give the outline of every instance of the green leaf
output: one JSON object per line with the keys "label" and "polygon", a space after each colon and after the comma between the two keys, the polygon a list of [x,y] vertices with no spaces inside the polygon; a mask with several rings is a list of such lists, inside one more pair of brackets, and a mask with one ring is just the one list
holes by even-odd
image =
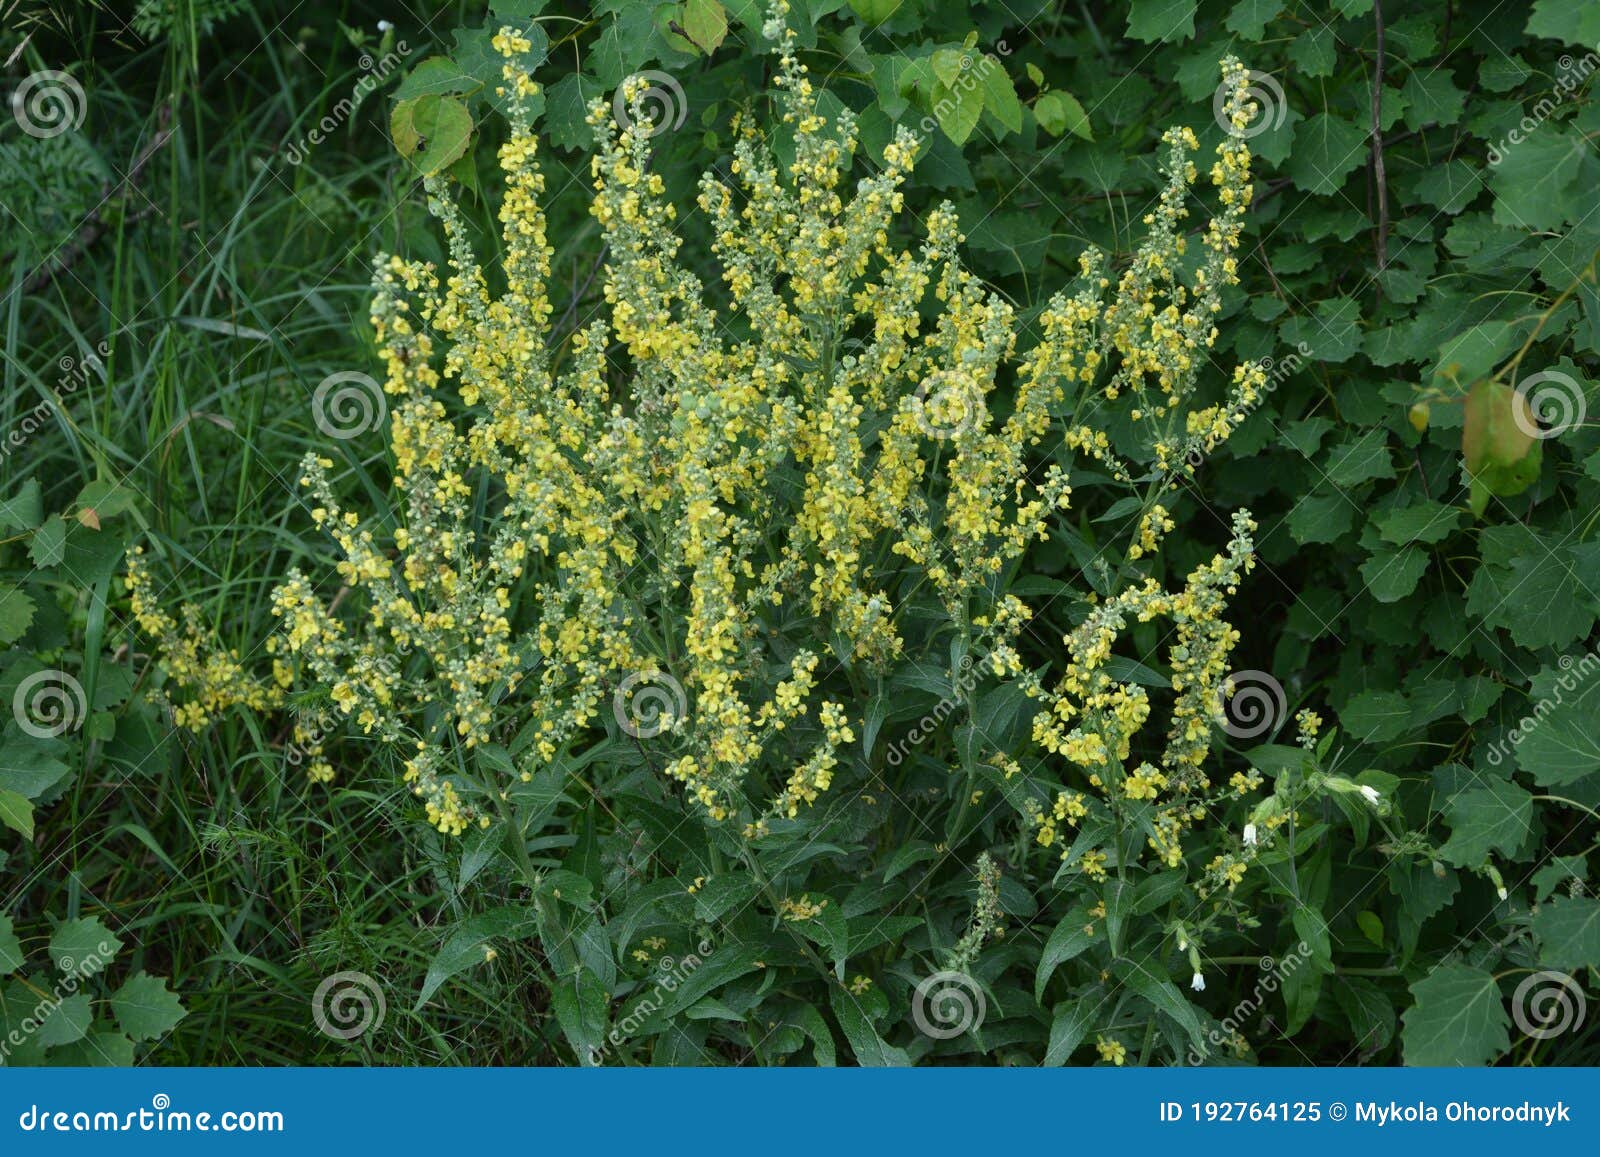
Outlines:
{"label": "green leaf", "polygon": [[726,12],[719,0],[687,0],[681,5],[679,22],[691,43],[697,51],[709,56],[722,44],[728,29]]}
{"label": "green leaf", "polygon": [[1239,0],[1224,22],[1225,29],[1251,41],[1259,41],[1264,37],[1267,23],[1280,14],[1285,6],[1285,0]]}
{"label": "green leaf", "polygon": [[1149,43],[1167,42],[1193,38],[1195,30],[1194,23],[1197,0],[1132,0],[1128,21],[1128,35],[1134,39]]}
{"label": "green leaf", "polygon": [[1326,472],[1328,480],[1338,487],[1351,487],[1370,480],[1394,478],[1394,469],[1391,454],[1387,444],[1387,431],[1378,427],[1336,446],[1330,452]]}
{"label": "green leaf", "polygon": [[1115,973],[1128,989],[1142,997],[1156,1009],[1174,1019],[1187,1035],[1194,1047],[1203,1047],[1204,1030],[1196,1009],[1169,978],[1155,970],[1159,967],[1154,961],[1143,964],[1122,960],[1115,969]]}
{"label": "green leaf", "polygon": [[1578,176],[1589,148],[1582,139],[1548,122],[1519,144],[1511,145],[1493,169],[1488,182],[1495,195],[1493,219],[1496,223],[1528,230],[1558,229],[1569,219],[1577,219],[1582,201],[1578,194]]}
{"label": "green leaf", "polygon": [[53,518],[41,524],[32,536],[29,548],[29,557],[35,566],[42,568],[59,565],[64,558],[67,533],[67,523],[59,518]]}
{"label": "green leaf", "polygon": [[1550,968],[1573,972],[1588,968],[1600,967],[1600,898],[1563,896],[1541,905],[1532,917],[1531,928],[1540,941],[1539,962]]}
{"label": "green leaf", "polygon": [[409,73],[397,88],[394,95],[398,99],[403,100],[426,95],[444,95],[469,93],[482,86],[482,81],[464,70],[447,56],[435,56],[424,60]]}
{"label": "green leaf", "polygon": [[875,26],[889,19],[900,7],[904,0],[849,0],[849,7],[864,21]]}
{"label": "green leaf", "polygon": [[25,840],[32,840],[34,832],[33,807],[25,797],[16,792],[6,789],[0,789],[0,823],[22,835]]}
{"label": "green leaf", "polygon": [[1525,31],[1530,35],[1554,39],[1588,48],[1600,42],[1600,7],[1589,0],[1534,0]]}
{"label": "green leaf", "polygon": [[76,994],[63,999],[45,1014],[38,1027],[39,1042],[46,1047],[56,1047],[70,1044],[86,1037],[93,1018],[90,997],[85,994]]}
{"label": "green leaf", "polygon": [[1058,1006],[1053,1018],[1046,1055],[1042,1063],[1046,1067],[1064,1066],[1087,1034],[1099,1009],[1099,1001],[1086,996],[1078,1000],[1066,1002]]}
{"label": "green leaf", "polygon": [[1544,668],[1535,676],[1529,693],[1535,707],[1529,726],[1515,735],[1515,756],[1518,767],[1531,774],[1541,786],[1562,786],[1576,782],[1600,770],[1600,681],[1591,677],[1584,679],[1568,665]]}
{"label": "green leaf", "polygon": [[1010,132],[1020,132],[1022,127],[1022,109],[1012,81],[1002,62],[993,56],[985,54],[976,66],[983,71],[984,107]]}
{"label": "green leaf", "polygon": [[0,534],[31,530],[40,525],[44,517],[43,512],[40,485],[36,479],[29,478],[10,496],[0,500]]}
{"label": "green leaf", "polygon": [[1477,867],[1493,851],[1509,857],[1520,847],[1532,829],[1533,801],[1528,792],[1511,781],[1489,781],[1485,786],[1462,791],[1451,798],[1447,807],[1451,836],[1439,850],[1440,858],[1458,867]]}
{"label": "green leaf", "polygon": [[178,996],[167,989],[165,980],[141,971],[123,984],[110,998],[111,1009],[123,1031],[134,1041],[153,1040],[166,1034],[187,1015]]}
{"label": "green leaf", "polygon": [[857,997],[842,986],[835,985],[830,988],[831,1005],[858,1064],[864,1067],[905,1067],[911,1064],[910,1058],[903,1049],[889,1044],[882,1038]]}
{"label": "green leaf", "polygon": [[1041,1001],[1046,984],[1057,967],[1079,955],[1094,942],[1094,937],[1087,929],[1091,924],[1087,911],[1080,907],[1071,910],[1057,925],[1046,942],[1036,973],[1035,986],[1035,999]]}
{"label": "green leaf", "polygon": [[984,93],[979,86],[960,78],[954,88],[941,83],[935,87],[933,111],[940,128],[953,143],[959,145],[964,143],[980,120],[983,109]]}
{"label": "green leaf", "polygon": [[24,966],[24,956],[20,941],[14,933],[14,925],[9,916],[0,912],[0,977],[18,971]]}
{"label": "green leaf", "polygon": [[1384,743],[1403,734],[1411,719],[1411,708],[1403,695],[1392,691],[1369,691],[1353,696],[1339,713],[1340,725],[1354,737],[1368,743]]}
{"label": "green leaf", "polygon": [[596,976],[586,966],[580,965],[575,973],[558,980],[551,992],[551,1003],[561,1030],[575,1051],[580,1064],[596,1063],[606,1043],[607,1017],[609,1006],[609,995]]}
{"label": "green leaf", "polygon": [[1455,86],[1448,70],[1444,69],[1413,70],[1402,89],[1407,105],[1404,119],[1408,128],[1417,131],[1428,125],[1453,125],[1460,119],[1464,107],[1466,94]]}
{"label": "green leaf", "polygon": [[1334,193],[1343,185],[1345,177],[1366,160],[1369,138],[1367,129],[1333,113],[1319,113],[1298,124],[1295,131],[1295,146],[1286,168],[1295,185],[1306,191],[1322,195]]}
{"label": "green leaf", "polygon": [[1431,499],[1422,499],[1412,504],[1377,516],[1373,520],[1385,541],[1399,545],[1418,543],[1434,544],[1442,540],[1459,527],[1463,511]]}
{"label": "green leaf", "polygon": [[1064,132],[1070,132],[1084,140],[1093,141],[1093,133],[1087,115],[1079,101],[1069,93],[1061,91],[1052,91],[1041,94],[1034,102],[1033,112],[1041,127],[1053,136],[1059,136]]}
{"label": "green leaf", "polygon": [[440,173],[464,154],[473,134],[473,122],[467,108],[460,100],[449,96],[427,95],[397,102],[391,117],[391,133],[397,148],[424,176]]}
{"label": "green leaf", "polygon": [[1312,494],[1300,499],[1290,512],[1287,521],[1291,534],[1299,544],[1332,543],[1352,528],[1359,509],[1344,493],[1336,492],[1325,494]]}
{"label": "green leaf", "polygon": [[53,966],[65,975],[91,976],[107,967],[121,949],[122,941],[111,932],[98,917],[86,917],[65,922],[58,926],[49,941],[49,953]]}
{"label": "green leaf", "polygon": [[31,596],[15,585],[0,583],[0,644],[8,645],[15,642],[25,634],[32,622],[37,608]]}
{"label": "green leaf", "polygon": [[1379,603],[1392,603],[1404,598],[1414,591],[1429,562],[1429,556],[1420,549],[1408,546],[1398,550],[1382,549],[1375,551],[1361,567],[1360,571],[1368,591]]}
{"label": "green leaf", "polygon": [[1405,1064],[1413,1066],[1484,1066],[1509,1049],[1508,1016],[1493,976],[1486,971],[1458,963],[1444,963],[1410,988],[1415,1004],[1404,1013],[1402,1038]]}

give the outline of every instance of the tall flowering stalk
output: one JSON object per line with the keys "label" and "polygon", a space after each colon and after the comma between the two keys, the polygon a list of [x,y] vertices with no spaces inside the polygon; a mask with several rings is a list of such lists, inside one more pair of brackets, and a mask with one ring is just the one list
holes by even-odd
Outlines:
{"label": "tall flowering stalk", "polygon": [[[775,111],[793,158],[781,162],[755,116],[739,117],[729,180],[708,172],[698,190],[723,284],[709,287],[681,260],[676,211],[652,165],[642,81],[625,88],[623,124],[597,102],[592,211],[605,236],[604,309],[561,349],[551,347],[550,253],[529,99],[538,90],[518,62],[530,46],[510,29],[499,34],[512,132],[501,150],[504,291],[493,292],[443,179],[428,180],[429,205],[448,238],[448,269],[392,256],[379,261],[371,319],[386,360],[395,525],[344,506],[323,458],[307,457],[302,473],[314,520],[339,546],[337,610],[311,577],[295,571],[274,593],[273,677],[252,682],[232,658],[207,666],[188,628],[155,609],[137,557],[132,586],[173,682],[193,685],[209,669],[226,675],[184,710],[196,727],[233,701],[257,709],[310,700],[403,752],[406,778],[441,832],[489,824],[510,786],[609,732],[640,736],[642,697],[657,697],[648,725],[657,766],[718,822],[754,841],[799,819],[846,775],[852,788],[873,785],[882,752],[856,753],[866,687],[921,655],[979,656],[983,678],[1015,681],[1040,703],[1029,750],[988,753],[997,768],[1052,787],[1017,804],[1038,844],[1104,813],[1143,830],[1160,863],[1180,862],[1183,835],[1214,797],[1205,767],[1235,634],[1221,613],[1251,558],[1251,521],[1239,514],[1226,550],[1171,592],[1144,571],[1175,524],[1161,500],[1247,413],[1263,381],[1259,367],[1241,365],[1222,401],[1203,406],[1197,391],[1250,197],[1247,74],[1235,60],[1224,63],[1230,125],[1210,174],[1221,207],[1198,233],[1203,253],[1187,257],[1197,141],[1186,129],[1164,136],[1166,186],[1146,221],[1149,236],[1115,280],[1103,254],[1085,252],[1076,284],[1052,297],[1026,335],[1013,310],[961,264],[959,219],[948,204],[931,211],[908,247],[903,193],[920,145],[902,128],[873,167],[862,164],[854,116],[824,117],[780,3],[768,25],[777,61]],[[1027,667],[1021,640],[1033,613],[1007,582],[1069,507],[1074,470],[1134,491],[1138,515],[1121,561],[1126,588],[1097,602],[1065,640],[1064,671]],[[1120,679],[1110,657],[1131,623],[1169,620],[1172,705],[1163,752],[1137,759],[1135,739],[1154,709],[1146,688]],[[1137,852],[1092,841],[1070,860],[1092,880]],[[1121,406],[1134,434],[1114,441],[1094,420]],[[524,735],[511,760],[495,740],[510,722]],[[331,777],[316,734],[314,774]]]}

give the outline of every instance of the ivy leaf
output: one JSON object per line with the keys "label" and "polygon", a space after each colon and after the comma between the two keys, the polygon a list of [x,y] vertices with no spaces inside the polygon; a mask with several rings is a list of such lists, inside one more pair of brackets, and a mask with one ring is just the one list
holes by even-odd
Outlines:
{"label": "ivy leaf", "polygon": [[1492,852],[1512,856],[1527,838],[1532,828],[1533,803],[1531,795],[1512,781],[1491,781],[1485,786],[1460,792],[1451,798],[1447,807],[1451,835],[1439,852],[1441,859],[1458,867],[1477,867]]}
{"label": "ivy leaf", "polygon": [[1570,972],[1600,966],[1600,901],[1592,897],[1563,896],[1542,905],[1532,917],[1531,928],[1540,941],[1539,962],[1545,966]]}
{"label": "ivy leaf", "polygon": [[1146,43],[1168,42],[1193,38],[1195,30],[1194,23],[1197,0],[1132,0],[1128,20],[1128,36]]}
{"label": "ivy leaf", "polygon": [[1508,1018],[1498,987],[1491,973],[1456,962],[1438,965],[1427,977],[1410,986],[1415,1004],[1404,1013],[1402,1035],[1405,1064],[1415,1066],[1475,1066],[1487,1064],[1509,1049]]}
{"label": "ivy leaf", "polygon": [[110,998],[111,1008],[121,1028],[133,1041],[154,1040],[168,1032],[187,1015],[178,996],[167,989],[165,980],[141,971],[126,981]]}

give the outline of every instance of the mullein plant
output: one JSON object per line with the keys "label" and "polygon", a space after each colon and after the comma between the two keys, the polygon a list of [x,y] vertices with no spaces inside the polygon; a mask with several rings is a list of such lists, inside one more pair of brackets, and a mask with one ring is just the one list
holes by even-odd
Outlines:
{"label": "mullein plant", "polygon": [[[250,675],[237,655],[206,654],[198,616],[176,619],[156,607],[143,557],[132,560],[133,605],[172,686],[189,688],[179,721],[198,728],[234,703],[256,711],[305,704],[395,748],[431,823],[449,835],[495,822],[517,785],[609,736],[631,735],[710,823],[753,849],[840,798],[876,803],[893,792],[869,692],[910,664],[949,665],[958,724],[971,715],[974,682],[1014,684],[1032,700],[1031,740],[976,756],[1008,805],[992,835],[1093,889],[1109,873],[1186,867],[1191,835],[1221,803],[1255,790],[1257,775],[1215,784],[1210,766],[1236,633],[1222,615],[1252,561],[1252,520],[1239,512],[1223,550],[1171,589],[1155,573],[1176,492],[1256,403],[1265,372],[1245,363],[1203,389],[1251,195],[1248,74],[1237,60],[1223,61],[1224,134],[1208,173],[1218,207],[1199,230],[1187,226],[1199,179],[1196,136],[1182,128],[1163,136],[1164,189],[1144,220],[1148,234],[1122,270],[1093,249],[1030,326],[960,262],[961,225],[948,204],[912,222],[902,193],[920,145],[905,127],[866,165],[854,116],[825,116],[780,1],[765,26],[776,57],[775,124],[741,113],[727,177],[707,172],[698,190],[722,284],[705,284],[681,256],[678,211],[653,171],[644,81],[626,81],[618,113],[595,103],[592,214],[604,233],[604,311],[553,348],[550,256],[523,37],[499,33],[511,133],[500,149],[503,292],[494,292],[443,177],[427,178],[429,205],[448,239],[448,269],[395,256],[378,260],[371,320],[386,361],[394,524],[346,505],[325,457],[308,456],[300,473],[314,524],[332,536],[340,557],[333,579],[292,572],[273,594],[272,672]],[[1122,589],[1084,596],[1088,612],[1054,649],[1029,629],[1035,610],[1007,584],[1073,509],[1075,475],[1130,496],[1126,540],[1103,547]],[[1170,687],[1158,700],[1114,656],[1138,623],[1168,623]],[[1256,848],[1214,829],[1194,870],[1201,895],[1229,895]],[[797,886],[774,909],[790,923],[826,912],[827,898]],[[972,767],[950,766],[948,790],[964,811],[985,799]],[[301,723],[313,777],[332,778],[319,724]],[[498,756],[508,727],[520,733],[511,759]]]}

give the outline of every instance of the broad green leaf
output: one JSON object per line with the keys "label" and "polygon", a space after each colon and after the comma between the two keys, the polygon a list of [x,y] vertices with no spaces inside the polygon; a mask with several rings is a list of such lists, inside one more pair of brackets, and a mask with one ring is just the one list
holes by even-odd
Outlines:
{"label": "broad green leaf", "polygon": [[1148,43],[1168,42],[1192,38],[1195,32],[1194,19],[1198,0],[1132,0],[1128,20],[1128,35],[1134,39]]}
{"label": "broad green leaf", "polygon": [[62,923],[54,932],[49,943],[49,954],[53,966],[62,973],[91,976],[106,968],[121,949],[122,941],[110,931],[98,917],[87,917]]}
{"label": "broad green leaf", "polygon": [[1175,984],[1162,972],[1158,971],[1159,965],[1154,960],[1141,964],[1131,961],[1121,961],[1113,969],[1114,973],[1129,990],[1144,998],[1151,1006],[1175,1020],[1187,1035],[1194,1047],[1203,1047],[1204,1030],[1196,1009],[1182,994]]}
{"label": "broad green leaf", "polygon": [[1553,39],[1588,48],[1600,42],[1600,7],[1587,0],[1534,0],[1525,30],[1529,35]]}
{"label": "broad green leaf", "polygon": [[1359,569],[1368,591],[1380,603],[1391,603],[1407,597],[1415,590],[1420,579],[1428,567],[1429,555],[1412,545],[1397,549],[1377,549]]}
{"label": "broad green leaf", "polygon": [[1099,1000],[1086,997],[1077,1000],[1065,1002],[1058,1006],[1053,1018],[1047,1050],[1043,1065],[1047,1067],[1065,1066],[1076,1049],[1088,1033],[1099,1010]]}
{"label": "broad green leaf", "polygon": [[120,1026],[127,1036],[136,1041],[157,1039],[168,1032],[187,1015],[178,996],[167,989],[165,980],[141,971],[126,981],[110,998],[111,1008]]}
{"label": "broad green leaf", "polygon": [[858,1064],[864,1067],[903,1067],[911,1065],[910,1058],[904,1050],[889,1044],[884,1040],[863,1008],[860,1000],[843,986],[835,985],[830,988],[831,1005]]}
{"label": "broad green leaf", "polygon": [[20,941],[14,933],[14,925],[9,916],[0,912],[0,978],[23,968],[24,958]]}
{"label": "broad green leaf", "polygon": [[482,81],[467,72],[447,56],[435,56],[424,60],[405,77],[395,91],[395,97],[402,100],[428,95],[444,95],[469,93],[482,86]]}
{"label": "broad green leaf", "polygon": [[1339,713],[1339,723],[1353,736],[1368,743],[1384,743],[1397,738],[1405,732],[1411,718],[1411,709],[1404,695],[1393,691],[1368,691],[1353,696]]}
{"label": "broad green leaf", "polygon": [[66,997],[46,1013],[40,1022],[38,1030],[40,1043],[48,1047],[56,1047],[70,1044],[80,1040],[87,1035],[93,1018],[90,997],[81,993]]}
{"label": "broad green leaf", "polygon": [[1540,941],[1539,962],[1547,967],[1571,972],[1600,967],[1600,899],[1586,896],[1562,896],[1541,905],[1532,918],[1531,928]]}
{"label": "broad green leaf", "polygon": [[558,979],[551,992],[551,1004],[562,1032],[572,1046],[580,1064],[597,1064],[606,1045],[607,1019],[610,997],[596,976],[581,964],[574,974]]}
{"label": "broad green leaf", "polygon": [[1086,140],[1093,141],[1093,133],[1087,115],[1078,100],[1068,92],[1052,91],[1041,94],[1033,103],[1033,112],[1040,125],[1053,136],[1060,136],[1065,131]]}
{"label": "broad green leaf", "polygon": [[21,835],[26,840],[32,841],[34,830],[33,807],[29,801],[19,793],[6,789],[0,789],[0,823]]}
{"label": "broad green leaf", "polygon": [[1519,848],[1532,830],[1532,796],[1514,782],[1493,780],[1480,787],[1460,792],[1451,799],[1447,808],[1451,834],[1439,853],[1444,860],[1459,867],[1476,867],[1492,852],[1510,856]]}
{"label": "broad green leaf", "polygon": [[1347,175],[1366,161],[1369,143],[1368,130],[1336,114],[1323,112],[1310,117],[1296,126],[1294,148],[1287,165],[1288,173],[1299,189],[1318,194],[1330,194],[1341,188]]}
{"label": "broad green leaf", "polygon": [[0,644],[8,645],[15,642],[26,633],[33,620],[37,608],[33,599],[27,592],[12,584],[0,583]]}
{"label": "broad green leaf", "polygon": [[1509,1049],[1508,1016],[1497,984],[1491,973],[1460,963],[1442,963],[1425,978],[1411,985],[1414,1005],[1404,1013],[1402,1038],[1405,1064],[1413,1066],[1478,1066],[1487,1064]]}
{"label": "broad green leaf", "polygon": [[1092,925],[1086,909],[1079,907],[1073,909],[1058,923],[1045,944],[1036,973],[1035,986],[1035,1000],[1041,1000],[1046,984],[1058,966],[1074,958],[1088,948],[1094,941],[1094,935],[1088,930]]}
{"label": "broad green leaf", "polygon": [[40,485],[36,479],[30,477],[12,494],[0,500],[0,535],[30,530],[40,525],[44,516],[43,512]]}

